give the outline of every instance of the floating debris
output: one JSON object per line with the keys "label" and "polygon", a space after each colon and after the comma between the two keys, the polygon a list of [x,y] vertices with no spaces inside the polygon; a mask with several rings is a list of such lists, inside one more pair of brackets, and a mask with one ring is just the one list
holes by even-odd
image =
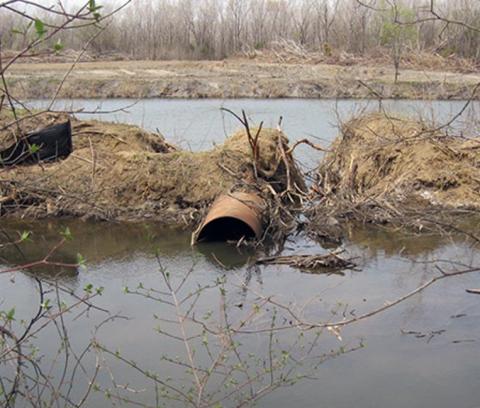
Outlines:
{"label": "floating debris", "polygon": [[353,269],[357,266],[352,260],[344,259],[338,255],[340,254],[333,252],[328,254],[316,255],[300,255],[278,256],[262,258],[257,260],[255,264],[274,265],[286,265],[304,270],[316,271],[317,270],[329,270],[331,271],[349,269]]}

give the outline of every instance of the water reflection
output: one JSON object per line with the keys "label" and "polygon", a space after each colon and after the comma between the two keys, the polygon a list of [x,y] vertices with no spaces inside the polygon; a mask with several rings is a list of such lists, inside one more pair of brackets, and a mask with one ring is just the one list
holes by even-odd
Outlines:
{"label": "water reflection", "polygon": [[255,250],[249,247],[245,248],[246,247],[239,248],[234,245],[218,242],[198,243],[195,248],[199,253],[203,254],[208,261],[216,266],[219,266],[224,269],[233,269],[241,267],[249,263],[250,259],[255,255]]}
{"label": "water reflection", "polygon": [[[127,224],[86,222],[78,220],[69,220],[59,221],[4,221],[2,228],[5,234],[2,238],[2,242],[15,239],[24,231],[31,231],[31,238],[17,245],[9,245],[0,249],[0,260],[6,264],[15,265],[27,264],[41,260],[63,237],[62,233],[68,227],[73,239],[68,240],[52,254],[50,261],[65,264],[77,264],[80,255],[90,265],[99,265],[111,262],[125,262],[140,256],[152,258],[158,255],[166,259],[184,256],[200,255],[215,268],[224,269],[237,269],[249,264],[256,255],[255,250],[249,247],[238,248],[234,245],[219,243],[201,243],[192,248],[190,244],[190,233],[152,223]],[[426,257],[445,246],[455,243],[462,245],[468,237],[463,234],[416,233],[379,226],[348,224],[345,228],[345,245],[355,253],[361,254],[364,263],[382,256],[399,256],[411,259]],[[308,253],[315,254],[332,250],[329,246],[320,247],[316,244],[298,237],[294,242],[288,244],[286,252]],[[48,265],[40,265],[29,271],[72,280],[78,273],[78,269]],[[477,222],[472,222],[467,226],[465,220],[458,220],[458,230],[463,229],[467,232],[475,229]]]}
{"label": "water reflection", "polygon": [[453,244],[470,246],[474,246],[478,244],[475,238],[476,231],[478,230],[479,218],[471,216],[466,217],[462,216],[455,217],[446,222],[444,227],[434,230],[420,232],[397,227],[387,226],[377,226],[361,224],[347,224],[344,229],[347,241],[365,251],[367,251],[370,257],[376,257],[380,255],[393,256],[397,255],[411,259],[416,259],[420,257],[426,257],[445,246]]}
{"label": "water reflection", "polygon": [[[75,271],[51,268],[33,271],[50,276],[58,276],[79,294],[88,283],[107,288],[98,302],[113,313],[127,314],[130,320],[114,322],[105,329],[99,340],[161,375],[185,378],[185,370],[174,370],[159,359],[163,356],[183,356],[182,349],[154,331],[158,323],[152,315],[166,312],[161,305],[148,299],[124,294],[124,287],[137,288],[140,282],[145,287],[162,288],[156,258],[157,250],[163,264],[179,281],[194,264],[195,269],[186,291],[195,290],[199,284],[209,285],[223,275],[229,284],[224,303],[219,302],[219,290],[199,300],[197,316],[227,304],[234,318],[249,313],[258,301],[258,293],[281,300],[284,304],[299,305],[310,319],[330,319],[332,310],[338,311],[335,320],[351,313],[361,314],[397,298],[424,283],[437,273],[430,262],[432,258],[462,259],[468,263],[474,263],[477,251],[464,243],[465,236],[446,237],[434,234],[411,234],[369,226],[349,226],[345,244],[347,251],[363,256],[362,270],[343,275],[311,275],[284,265],[248,267],[251,252],[220,244],[190,248],[190,233],[168,229],[155,224],[112,224],[75,221],[48,221],[34,222],[2,220],[2,227],[14,237],[17,231],[32,230],[32,241],[0,250],[3,265],[39,260],[62,238],[60,233],[68,226],[74,239],[66,242],[52,259],[69,263],[76,260],[79,252],[86,260],[88,269]],[[478,287],[478,278],[472,275],[459,280],[445,281],[386,314],[351,327],[343,333],[345,343],[328,334],[321,339],[325,349],[337,349],[366,336],[367,349],[326,364],[316,374],[320,381],[300,384],[274,394],[261,402],[264,407],[299,405],[317,407],[320,395],[325,406],[340,407],[404,406],[421,407],[476,406],[480,397],[477,385],[480,372],[478,361],[480,330],[477,296],[465,295],[465,288]],[[141,114],[128,116],[130,121],[138,122],[138,117],[159,118],[163,127],[170,120],[172,129],[159,128],[169,136],[175,135],[173,128],[181,123],[191,126],[178,136],[194,143],[192,149],[208,148],[213,140],[220,143],[236,124],[217,120],[218,106],[225,102],[159,101],[144,101]],[[286,117],[286,132],[294,139],[313,135],[322,136],[327,145],[337,133],[330,111],[336,102],[324,101],[237,101],[225,103],[235,109],[249,106],[251,111],[260,111],[254,118],[276,125],[279,113]],[[18,319],[29,319],[37,309],[38,297],[29,275],[18,274],[12,279],[4,274],[0,291],[2,310],[15,306]],[[72,342],[81,345],[89,344],[93,327],[106,317],[93,313],[71,321]],[[148,386],[145,380],[123,366],[110,362],[112,371],[124,383],[142,390]],[[286,253],[319,253],[325,249],[314,243],[298,237],[287,243]],[[243,351],[254,356],[266,356],[268,350],[253,336],[241,339]],[[447,332],[427,343],[401,333],[401,328],[423,332],[448,328]],[[53,329],[38,338],[38,345],[47,358],[57,354],[52,342]],[[301,145],[297,152],[311,164],[317,165],[319,153],[303,150]],[[89,401],[89,406],[111,406],[100,392]],[[134,394],[136,402],[154,403],[154,392]],[[192,127],[191,111],[199,108],[208,110],[197,117]],[[82,387],[76,383],[73,388],[77,397],[82,398]],[[197,358],[205,359],[199,344]],[[286,346],[293,344],[294,339],[284,338]],[[343,107],[354,106],[355,102],[345,101]],[[477,228],[471,219],[464,225]],[[473,338],[476,342],[452,343]],[[269,320],[258,322],[264,327],[270,324]],[[447,105],[438,104],[440,114]],[[155,128],[159,124],[147,123],[147,127]],[[467,317],[452,319],[452,315]],[[279,319],[278,324],[289,323]]]}
{"label": "water reflection", "polygon": [[[101,264],[108,261],[132,258],[138,253],[152,256],[157,252],[164,255],[173,256],[180,252],[187,251],[189,238],[187,233],[170,229],[152,224],[124,224],[85,222],[78,220],[66,220],[62,221],[51,220],[47,221],[4,221],[2,227],[10,237],[18,237],[23,230],[31,232],[30,238],[19,245],[10,245],[0,250],[0,254],[4,260],[12,264],[23,264],[37,261],[43,259],[56,243],[60,242],[63,238],[64,231],[68,228],[71,234],[71,239],[67,239],[55,252],[50,259],[53,262],[68,263],[77,263],[79,253],[91,265]],[[58,272],[56,267],[44,266],[40,268],[45,272],[49,271]],[[170,239],[165,239],[166,235]]]}
{"label": "water reflection", "polygon": [[[347,238],[349,242],[368,252],[370,257],[376,257],[380,254],[388,256],[400,255],[406,257],[417,257],[423,255],[428,255],[447,243],[452,237],[443,236],[437,233],[417,233],[400,230],[379,226],[353,225],[349,225],[347,229]],[[456,237],[460,240],[465,238]]]}

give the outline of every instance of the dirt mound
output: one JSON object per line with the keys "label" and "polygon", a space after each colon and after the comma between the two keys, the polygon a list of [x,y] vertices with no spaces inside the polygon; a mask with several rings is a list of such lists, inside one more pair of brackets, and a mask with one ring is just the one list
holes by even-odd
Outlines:
{"label": "dirt mound", "polygon": [[[65,114],[49,113],[42,113],[37,116],[33,115],[29,115],[25,116],[19,120],[18,125],[11,125],[14,121],[13,115],[8,111],[5,110],[0,116],[0,149],[9,146],[23,134],[37,131],[57,123],[63,122],[70,119],[72,123],[76,149],[91,148],[107,150],[112,152],[124,150],[127,145],[130,150],[139,150],[155,152],[166,152],[173,148],[161,136],[147,132],[137,127],[120,124],[100,122],[101,121],[80,121],[72,118]],[[25,112],[20,112],[19,115],[25,115]],[[6,125],[10,125],[5,129]]]}
{"label": "dirt mound", "polygon": [[[223,144],[209,151],[196,153],[177,150],[166,142],[162,136],[149,133],[133,126],[92,121],[73,121],[73,154],[63,161],[0,170],[0,214],[36,218],[50,216],[66,216],[105,219],[156,219],[169,223],[193,224],[198,221],[202,211],[220,194],[238,189],[261,188],[262,183],[272,183],[275,189],[288,184],[279,146],[287,146],[288,141],[281,131],[265,129],[260,132],[257,166],[260,179],[254,179],[252,154],[246,133],[242,131],[236,133]],[[301,180],[292,161],[289,177]],[[47,115],[40,120],[44,124],[50,123],[54,118]],[[29,124],[30,128],[39,125],[38,121]],[[3,139],[11,139],[12,135],[3,135]]]}
{"label": "dirt mound", "polygon": [[407,215],[412,215],[417,220],[423,221],[423,217],[440,209],[444,211],[480,210],[480,140],[451,136],[439,129],[434,129],[420,122],[381,114],[372,114],[352,120],[343,126],[342,133],[334,143],[331,152],[327,154],[319,169],[317,182],[313,187],[317,200],[311,215],[315,219],[328,219],[333,226],[340,218],[383,223],[397,220],[404,221]]}

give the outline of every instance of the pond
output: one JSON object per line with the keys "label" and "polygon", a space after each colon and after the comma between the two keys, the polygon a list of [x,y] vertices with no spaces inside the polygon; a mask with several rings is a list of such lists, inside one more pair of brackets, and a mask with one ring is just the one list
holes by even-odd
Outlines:
{"label": "pond", "polygon": [[[442,279],[397,305],[380,312],[382,308],[440,275],[439,270],[449,272],[480,264],[479,250],[464,235],[446,236],[393,231],[380,227],[350,226],[340,255],[355,261],[355,269],[314,274],[284,265],[254,266],[252,250],[213,243],[191,248],[190,234],[150,223],[130,224],[91,223],[78,220],[20,221],[2,221],[2,242],[24,231],[31,231],[30,237],[17,245],[0,248],[0,270],[42,259],[59,241],[65,241],[50,258],[64,266],[38,265],[22,272],[0,274],[0,310],[15,310],[11,328],[17,332],[36,315],[39,305],[39,287],[35,277],[45,278],[43,302],[47,325],[37,332],[24,352],[39,363],[23,363],[31,377],[22,380],[32,385],[39,378],[30,395],[17,396],[21,407],[38,397],[54,406],[73,406],[86,399],[85,406],[194,406],[199,398],[203,406],[226,407],[251,405],[251,399],[262,396],[257,404],[262,407],[479,407],[480,395],[480,297],[467,293],[465,289],[480,288],[480,272]],[[244,108],[256,123],[262,120],[275,127],[281,115],[284,130],[293,141],[309,136],[327,147],[337,133],[338,120],[366,107],[376,109],[375,102],[278,100],[272,101],[208,101],[144,100],[129,108],[130,113],[107,113],[101,118],[139,124],[165,134],[169,139],[193,150],[207,149],[214,143],[220,143],[238,124],[219,109],[222,105],[236,111]],[[393,109],[416,114],[420,111],[443,121],[461,109],[463,102],[386,102]],[[330,250],[300,235],[289,239],[282,254],[323,254]],[[3,388],[8,390],[15,373],[15,362],[0,366]],[[305,149],[297,153],[305,168],[313,168],[319,159],[318,153]],[[127,100],[101,101],[102,110],[115,110],[132,102]],[[100,101],[68,101],[74,106],[94,110]],[[70,306],[73,310],[55,325],[53,314]],[[470,219],[465,222],[470,230],[478,229],[478,219]],[[90,307],[77,299],[93,295]],[[326,322],[340,322],[339,327],[319,327]],[[66,266],[80,260],[83,265],[77,269]],[[354,320],[350,325],[340,326],[346,320]],[[377,310],[370,318],[360,317]],[[190,320],[181,319],[188,312]],[[57,388],[61,395],[51,395]]]}

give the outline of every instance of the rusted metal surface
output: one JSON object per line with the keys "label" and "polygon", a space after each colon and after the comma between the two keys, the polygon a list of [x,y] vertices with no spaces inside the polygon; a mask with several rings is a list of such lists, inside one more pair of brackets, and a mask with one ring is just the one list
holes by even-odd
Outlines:
{"label": "rusted metal surface", "polygon": [[250,193],[235,192],[227,195],[222,195],[215,200],[211,208],[200,227],[194,235],[193,240],[194,243],[202,241],[216,241],[237,240],[243,237],[248,238],[260,238],[262,233],[262,222],[261,218],[265,203],[258,195]]}

